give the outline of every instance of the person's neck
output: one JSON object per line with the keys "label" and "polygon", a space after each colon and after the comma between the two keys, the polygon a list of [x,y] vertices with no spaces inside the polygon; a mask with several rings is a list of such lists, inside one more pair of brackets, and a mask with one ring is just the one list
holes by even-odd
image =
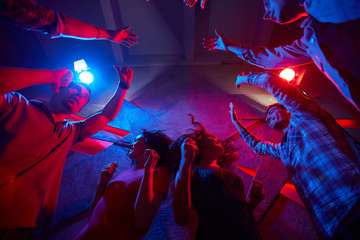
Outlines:
{"label": "person's neck", "polygon": [[144,168],[146,161],[146,159],[144,158],[140,159],[136,159],[137,163],[136,167],[137,169],[141,169]]}
{"label": "person's neck", "polygon": [[219,167],[217,163],[217,157],[211,154],[208,155],[204,154],[197,165],[199,166],[203,166],[207,167],[208,166],[215,167]]}
{"label": "person's neck", "polygon": [[57,108],[53,106],[55,105],[51,103],[51,101],[46,104],[46,105],[49,110],[50,111],[53,118],[54,118],[54,122],[57,122],[62,121],[70,115],[67,113],[63,113],[59,112]]}
{"label": "person's neck", "polygon": [[291,115],[290,115],[288,120],[287,123],[287,124],[282,131],[284,132],[282,133],[286,133],[287,132],[290,125],[290,119]]}
{"label": "person's neck", "polygon": [[68,115],[68,114],[59,113],[57,114],[52,113],[52,116],[54,119],[55,124],[57,122],[62,121],[69,116]]}
{"label": "person's neck", "polygon": [[289,125],[282,130],[282,131],[284,134],[287,133],[288,129],[289,130]]}
{"label": "person's neck", "polygon": [[201,161],[198,165],[197,163],[197,166],[202,167],[213,167],[220,168],[219,164],[218,166],[216,159],[214,162],[208,163],[201,163]]}

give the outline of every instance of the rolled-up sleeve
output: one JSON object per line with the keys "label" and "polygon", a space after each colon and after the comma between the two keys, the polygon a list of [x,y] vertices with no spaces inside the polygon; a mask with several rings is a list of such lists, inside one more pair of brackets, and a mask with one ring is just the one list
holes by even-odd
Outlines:
{"label": "rolled-up sleeve", "polygon": [[277,159],[281,159],[280,153],[281,155],[281,153],[279,144],[275,143],[277,144],[267,141],[263,141],[258,138],[253,134],[246,129],[243,129],[243,130],[239,132],[241,136],[243,139],[254,152],[258,154],[263,155],[269,156]]}
{"label": "rolled-up sleeve", "polygon": [[241,45],[242,52],[238,56],[249,63],[265,69],[274,69],[305,64],[313,62],[311,58],[308,54],[306,50],[306,45],[303,43],[302,38],[295,41],[290,45],[281,46],[271,49],[261,46],[257,47],[253,47],[245,45]]}
{"label": "rolled-up sleeve", "polygon": [[45,34],[48,34],[52,37],[59,37],[64,31],[65,22],[65,18],[63,14],[42,6],[31,0],[0,0],[0,16],[5,19],[26,29],[39,31]]}

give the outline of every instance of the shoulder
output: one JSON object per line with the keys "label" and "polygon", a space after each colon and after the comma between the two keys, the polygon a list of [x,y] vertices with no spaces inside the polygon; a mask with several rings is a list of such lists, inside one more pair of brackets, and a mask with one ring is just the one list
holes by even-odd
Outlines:
{"label": "shoulder", "polygon": [[0,101],[0,110],[3,111],[12,109],[21,105],[22,105],[25,107],[29,105],[29,101],[21,94],[17,92],[13,92],[11,93],[7,93],[1,96]]}

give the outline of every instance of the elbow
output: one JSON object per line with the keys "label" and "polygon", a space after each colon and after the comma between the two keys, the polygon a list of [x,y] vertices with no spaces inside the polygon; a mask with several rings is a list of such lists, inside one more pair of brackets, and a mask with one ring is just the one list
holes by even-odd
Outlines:
{"label": "elbow", "polygon": [[142,232],[146,231],[150,228],[151,224],[147,224],[135,223],[135,226],[134,227],[136,232]]}
{"label": "elbow", "polygon": [[150,227],[152,223],[153,217],[151,220],[145,216],[141,215],[136,215],[136,213],[135,212],[134,227],[135,231],[140,232],[145,231],[150,228]]}
{"label": "elbow", "polygon": [[187,219],[185,218],[174,217],[175,221],[179,226],[184,227],[187,223]]}
{"label": "elbow", "polygon": [[116,116],[109,116],[111,117],[107,117],[109,121],[110,122],[114,120],[115,120]]}
{"label": "elbow", "polygon": [[108,123],[114,120],[115,120],[116,116],[115,114],[110,114],[106,112],[102,112],[102,115],[107,119],[105,121]]}
{"label": "elbow", "polygon": [[183,212],[181,213],[177,212],[174,208],[174,217],[175,221],[179,226],[183,227],[187,224],[188,220],[188,213]]}
{"label": "elbow", "polygon": [[115,120],[116,116],[117,115],[111,114],[109,114],[105,112],[102,112],[101,115],[102,115],[104,120],[103,120],[105,124],[105,125],[114,120]]}

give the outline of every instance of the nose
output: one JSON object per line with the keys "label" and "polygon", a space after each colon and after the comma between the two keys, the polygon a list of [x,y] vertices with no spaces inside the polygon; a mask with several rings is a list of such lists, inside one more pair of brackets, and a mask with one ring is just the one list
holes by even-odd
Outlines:
{"label": "nose", "polygon": [[270,15],[270,11],[266,11],[263,17],[264,20],[271,20]]}

